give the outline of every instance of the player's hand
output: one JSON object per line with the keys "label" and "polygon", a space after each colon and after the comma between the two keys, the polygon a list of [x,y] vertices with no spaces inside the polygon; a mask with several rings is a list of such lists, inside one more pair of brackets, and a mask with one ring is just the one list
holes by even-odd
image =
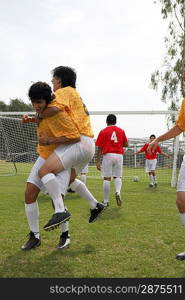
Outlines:
{"label": "player's hand", "polygon": [[44,132],[41,132],[38,138],[38,140],[39,144],[45,146],[45,145],[49,145],[50,144],[48,135]]}
{"label": "player's hand", "polygon": [[22,123],[29,123],[30,121],[30,119],[31,117],[27,115],[23,115],[22,118]]}
{"label": "player's hand", "polygon": [[100,162],[98,162],[97,161],[96,166],[99,171],[101,171],[101,166]]}

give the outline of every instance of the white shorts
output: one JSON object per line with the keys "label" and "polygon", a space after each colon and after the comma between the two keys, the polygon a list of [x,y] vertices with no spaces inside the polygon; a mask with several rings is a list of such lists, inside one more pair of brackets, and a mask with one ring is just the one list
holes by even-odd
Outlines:
{"label": "white shorts", "polygon": [[176,190],[179,191],[185,191],[185,154],[183,157],[183,161],[182,161],[179,173],[178,179],[177,186]]}
{"label": "white shorts", "polygon": [[[41,168],[45,161],[43,158],[39,157],[38,157],[34,165],[31,170],[30,174],[27,180],[27,182],[31,183],[37,186],[40,190],[44,191],[46,190],[39,176],[38,175],[38,170]],[[59,185],[60,183],[61,194],[65,195],[67,191],[69,183],[71,172],[70,168],[69,170],[65,170],[57,174],[56,177],[58,181]]]}
{"label": "white shorts", "polygon": [[88,172],[88,163],[81,171],[81,173],[87,174]]}
{"label": "white shorts", "polygon": [[157,163],[157,159],[151,159],[153,160],[146,159],[145,165],[145,169],[147,173],[155,170],[156,168]]}
{"label": "white shorts", "polygon": [[69,169],[73,168],[75,169],[77,174],[80,174],[81,172],[84,168],[92,159],[95,153],[95,146],[94,139],[90,137],[84,136],[82,134],[80,141],[80,142],[73,144],[65,145],[63,144],[58,147],[54,151],[61,161],[65,169]]}
{"label": "white shorts", "polygon": [[101,173],[102,177],[122,177],[123,167],[123,155],[121,154],[112,153],[108,153],[104,155],[103,156],[103,157],[101,169]]}

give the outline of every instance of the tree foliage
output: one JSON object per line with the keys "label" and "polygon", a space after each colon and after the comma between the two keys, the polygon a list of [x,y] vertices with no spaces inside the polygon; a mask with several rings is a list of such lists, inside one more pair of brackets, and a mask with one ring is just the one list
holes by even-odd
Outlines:
{"label": "tree foliage", "polygon": [[165,38],[165,42],[166,52],[163,64],[161,68],[152,73],[151,78],[151,82],[152,88],[156,90],[160,89],[161,93],[161,100],[168,104],[168,109],[173,110],[179,110],[179,101],[183,97],[185,97],[185,71],[185,7],[185,0],[155,0],[154,3],[160,2],[161,6],[161,13],[164,20],[168,22],[168,30],[167,35]]}
{"label": "tree foliage", "polygon": [[33,108],[31,104],[27,104],[20,99],[16,99],[18,98],[14,99],[10,99],[10,102],[11,103],[7,104],[2,101],[0,101],[0,111],[4,112],[9,111],[15,112],[22,111],[33,111]]}

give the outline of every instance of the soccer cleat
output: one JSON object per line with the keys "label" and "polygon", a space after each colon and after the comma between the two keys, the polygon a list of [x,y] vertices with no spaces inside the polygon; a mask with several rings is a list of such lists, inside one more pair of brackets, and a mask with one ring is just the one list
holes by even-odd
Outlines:
{"label": "soccer cleat", "polygon": [[109,205],[109,202],[106,202],[102,201],[102,204],[106,207],[110,206]]}
{"label": "soccer cleat", "polygon": [[29,236],[29,238],[27,242],[20,248],[23,250],[30,250],[37,247],[41,245],[41,243],[40,239],[36,238],[33,232],[31,230],[30,233],[26,236]]}
{"label": "soccer cleat", "polygon": [[106,208],[104,204],[100,203],[97,203],[96,208],[94,209],[90,209],[90,212],[91,214],[89,218],[89,223],[95,222],[98,217],[105,209]]}
{"label": "soccer cleat", "polygon": [[69,193],[75,193],[75,191],[74,191],[70,188],[66,191]]}
{"label": "soccer cleat", "polygon": [[69,248],[70,244],[70,236],[68,233],[67,236],[65,231],[60,237],[59,243],[58,243],[57,247],[58,249],[62,249]]}
{"label": "soccer cleat", "polygon": [[121,206],[122,202],[120,195],[117,191],[115,194],[115,198],[118,206]]}
{"label": "soccer cleat", "polygon": [[176,257],[177,260],[185,260],[185,252],[184,252],[177,254]]}
{"label": "soccer cleat", "polygon": [[149,185],[150,189],[151,188],[154,186],[151,182]]}
{"label": "soccer cleat", "polygon": [[156,188],[157,187],[157,183],[154,183],[154,187]]}
{"label": "soccer cleat", "polygon": [[48,231],[56,228],[62,223],[69,220],[71,216],[71,215],[67,209],[63,212],[53,214],[53,216],[52,217],[44,227],[45,230]]}

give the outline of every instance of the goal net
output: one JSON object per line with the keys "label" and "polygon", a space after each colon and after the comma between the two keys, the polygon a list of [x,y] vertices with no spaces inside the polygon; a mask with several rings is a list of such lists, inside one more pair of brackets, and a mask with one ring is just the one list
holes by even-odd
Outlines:
{"label": "goal net", "polygon": [[[125,148],[125,153],[123,157],[123,181],[133,181],[134,176],[138,176],[140,182],[148,182],[148,175],[145,171],[145,157],[143,153],[135,155],[133,154],[142,147],[148,141],[151,134],[155,134],[157,136],[168,130],[167,125],[167,119],[171,112],[167,111],[153,111],[149,112],[145,111],[140,112],[128,111],[114,111],[108,112],[90,112],[92,125],[96,138],[100,130],[106,127],[105,121],[108,114],[113,112],[117,117],[117,126],[123,128],[129,140],[129,144],[128,148]],[[0,112],[0,176],[22,174],[28,174],[38,156],[36,152],[37,139],[36,132],[36,125],[33,123],[24,124],[21,122],[23,114],[34,115],[34,112]],[[157,170],[158,182],[163,182],[168,183],[172,186],[176,186],[177,178],[179,170],[184,153],[184,139],[182,134],[182,136],[160,143],[161,150],[170,155],[170,159],[164,156],[159,154],[157,160]],[[96,168],[95,161],[97,150],[96,148],[95,156],[89,164],[87,178],[102,179],[101,174]]]}

